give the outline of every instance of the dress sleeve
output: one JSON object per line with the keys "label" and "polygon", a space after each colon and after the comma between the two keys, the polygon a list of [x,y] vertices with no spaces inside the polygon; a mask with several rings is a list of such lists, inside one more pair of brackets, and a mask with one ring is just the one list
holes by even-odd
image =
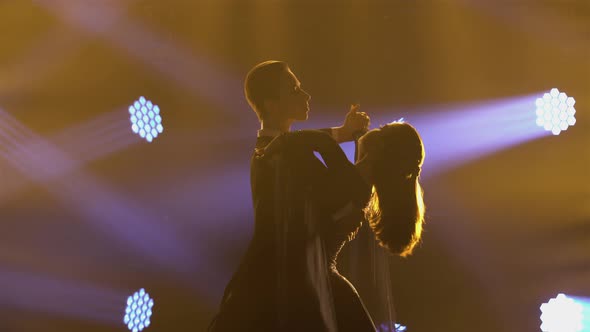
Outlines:
{"label": "dress sleeve", "polygon": [[349,161],[345,154],[338,144],[332,137],[321,131],[306,130],[292,133],[289,144],[291,151],[290,155],[294,156],[301,155],[313,156],[314,151],[320,154],[325,164],[324,170],[313,169],[305,174],[313,187],[314,200],[319,203],[324,213],[332,216],[342,212],[347,206],[353,210],[363,209],[370,197],[370,187],[363,179],[353,163]]}
{"label": "dress sleeve", "polygon": [[[317,130],[303,130],[284,134],[274,139],[264,150],[260,157],[266,159],[282,158],[291,169],[289,177],[296,179],[297,186],[304,187],[310,187],[312,198],[321,209],[324,219],[337,213],[348,205],[357,210],[362,209],[368,201],[370,194],[370,188],[357,170],[354,164],[350,162],[337,142],[325,131]],[[323,159],[324,165],[314,156],[314,152],[319,153]]]}

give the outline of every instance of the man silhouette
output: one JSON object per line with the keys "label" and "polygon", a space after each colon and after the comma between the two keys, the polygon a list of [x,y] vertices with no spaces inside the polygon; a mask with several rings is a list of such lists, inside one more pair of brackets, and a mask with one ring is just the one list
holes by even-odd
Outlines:
{"label": "man silhouette", "polygon": [[[298,319],[288,318],[288,326],[285,326],[278,308],[281,304],[277,294],[284,290],[276,290],[278,265],[291,264],[278,254],[276,219],[277,209],[277,201],[273,166],[266,161],[255,157],[276,137],[289,132],[294,121],[304,121],[308,119],[310,95],[302,89],[301,83],[285,62],[277,61],[266,61],[257,65],[247,74],[244,85],[245,98],[260,120],[261,127],[258,131],[255,152],[251,160],[251,187],[255,220],[255,227],[253,237],[239,267],[226,288],[222,301],[220,312],[210,327],[208,331],[300,331],[310,326],[322,326],[322,319],[317,304],[297,299],[307,299],[305,290],[295,289],[286,297],[293,302],[298,313]],[[369,118],[364,112],[358,112],[358,105],[352,105],[341,126],[321,129],[339,143],[354,140],[355,134],[368,130]],[[289,267],[289,277],[299,278],[296,268]]]}

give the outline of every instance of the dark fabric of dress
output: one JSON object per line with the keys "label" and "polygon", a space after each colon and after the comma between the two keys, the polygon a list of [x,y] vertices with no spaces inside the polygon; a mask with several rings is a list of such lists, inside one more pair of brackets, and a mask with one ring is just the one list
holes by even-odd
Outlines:
{"label": "dark fabric of dress", "polygon": [[[210,326],[209,332],[239,331],[286,332],[295,331],[346,332],[350,331],[361,332],[376,331],[375,327],[356,290],[336,269],[337,255],[352,233],[359,229],[362,218],[362,211],[370,196],[370,190],[338,145],[329,135],[321,131],[301,131],[285,134],[272,142],[272,137],[258,137],[257,148],[265,148],[269,143],[274,147],[278,147],[272,155],[261,158],[254,155],[251,161],[251,185],[255,216],[255,228],[253,237],[239,267],[226,288],[218,314]],[[322,155],[323,163],[313,154],[316,150]]]}

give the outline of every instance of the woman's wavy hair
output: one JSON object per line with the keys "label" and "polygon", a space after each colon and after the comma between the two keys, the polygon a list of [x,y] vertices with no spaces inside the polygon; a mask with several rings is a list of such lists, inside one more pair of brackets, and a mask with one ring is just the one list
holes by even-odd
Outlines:
{"label": "woman's wavy hair", "polygon": [[372,196],[364,211],[366,218],[380,245],[394,255],[405,257],[410,256],[421,239],[425,209],[423,198],[423,190],[419,182],[421,168],[425,155],[422,139],[414,127],[407,123],[401,122],[394,122],[369,132],[363,140],[363,144],[372,149],[375,154],[371,168],[373,182]]}

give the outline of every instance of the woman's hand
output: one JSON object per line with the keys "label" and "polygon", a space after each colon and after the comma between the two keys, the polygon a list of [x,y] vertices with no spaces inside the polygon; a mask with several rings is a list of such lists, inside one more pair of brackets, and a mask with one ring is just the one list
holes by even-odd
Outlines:
{"label": "woman's hand", "polygon": [[352,104],[349,111],[346,115],[342,126],[333,128],[336,132],[334,136],[336,140],[340,143],[342,142],[353,141],[357,138],[354,137],[368,131],[370,123],[370,117],[364,112],[359,112],[360,104]]}

